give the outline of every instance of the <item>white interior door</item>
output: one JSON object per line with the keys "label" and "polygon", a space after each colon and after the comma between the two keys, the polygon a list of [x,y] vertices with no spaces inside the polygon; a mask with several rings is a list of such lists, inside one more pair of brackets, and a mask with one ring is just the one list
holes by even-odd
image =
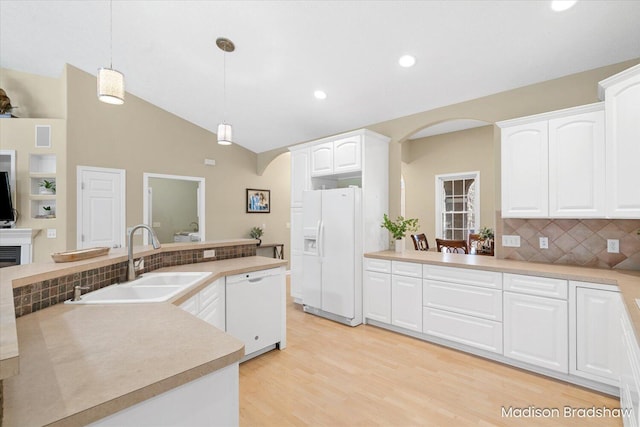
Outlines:
{"label": "white interior door", "polygon": [[125,226],[125,171],[118,169],[109,169],[78,166],[77,173],[78,189],[77,248],[87,248],[101,246],[117,248],[124,246]]}

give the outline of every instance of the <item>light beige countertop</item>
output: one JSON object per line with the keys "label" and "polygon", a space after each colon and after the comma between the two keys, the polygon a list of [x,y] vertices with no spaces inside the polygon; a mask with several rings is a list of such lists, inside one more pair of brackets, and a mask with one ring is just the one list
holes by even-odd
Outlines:
{"label": "light beige countertop", "polygon": [[[120,262],[126,262],[128,257],[126,248],[111,249],[108,255],[79,261],[64,263],[56,263],[52,260],[43,262],[0,268],[0,380],[16,375],[19,370],[18,345],[16,330],[16,321],[13,297],[13,289],[31,283],[47,280],[64,275],[76,273],[109,265]],[[202,242],[192,242],[163,244],[162,248],[154,249],[151,245],[134,247],[134,258],[156,254],[184,250],[190,250],[202,248],[208,248],[225,247],[235,245],[250,245],[258,242],[254,239],[233,239]]]}
{"label": "light beige countertop", "polygon": [[397,253],[393,251],[383,251],[379,252],[365,253],[364,257],[371,258],[439,265],[453,267],[478,269],[517,274],[531,275],[554,278],[612,285],[617,285],[620,290],[626,309],[630,316],[634,329],[636,340],[640,343],[640,310],[635,301],[636,298],[640,298],[640,271],[599,269],[574,266],[536,263],[508,260],[487,256],[442,253],[427,251],[406,251],[402,253]]}
{"label": "light beige countertop", "polygon": [[20,370],[18,375],[3,379],[4,391],[4,426],[54,425],[75,426],[89,423],[236,362],[244,355],[244,343],[175,306],[219,277],[286,265],[286,261],[262,257],[245,257],[164,268],[155,271],[211,271],[212,275],[167,303],[93,305],[74,305],[58,304],[18,318],[16,322]]}

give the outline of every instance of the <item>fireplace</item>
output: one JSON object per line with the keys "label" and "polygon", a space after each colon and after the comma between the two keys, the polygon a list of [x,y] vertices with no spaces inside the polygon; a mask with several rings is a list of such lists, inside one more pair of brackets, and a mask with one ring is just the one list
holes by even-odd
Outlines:
{"label": "fireplace", "polygon": [[28,264],[32,262],[33,256],[33,243],[34,237],[41,231],[38,229],[14,228],[8,229],[0,229],[0,266],[3,267],[11,265],[24,264]]}
{"label": "fireplace", "polygon": [[21,246],[0,246],[0,268],[5,267],[16,265],[20,265],[21,255]]}

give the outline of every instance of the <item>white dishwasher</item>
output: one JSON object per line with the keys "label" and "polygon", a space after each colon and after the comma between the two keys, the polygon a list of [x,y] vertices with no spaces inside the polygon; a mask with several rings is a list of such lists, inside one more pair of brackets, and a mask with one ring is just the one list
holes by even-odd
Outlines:
{"label": "white dishwasher", "polygon": [[[245,356],[242,361],[258,355],[275,348],[276,344],[284,342],[284,317],[283,288],[284,276],[282,268],[272,268],[274,269],[263,270],[235,275],[226,277],[226,332],[245,343]],[[280,345],[281,350],[284,345]]]}

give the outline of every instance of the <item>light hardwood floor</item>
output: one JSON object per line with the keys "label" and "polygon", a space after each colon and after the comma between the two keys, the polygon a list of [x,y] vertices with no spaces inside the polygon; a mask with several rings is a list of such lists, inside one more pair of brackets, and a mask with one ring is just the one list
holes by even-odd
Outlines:
{"label": "light hardwood floor", "polygon": [[[289,301],[287,309],[287,348],[282,351],[275,350],[240,365],[240,423],[242,427],[263,426],[493,426],[622,426],[621,418],[564,417],[564,407],[581,408],[619,408],[619,399],[521,370],[367,325],[352,328],[302,312],[301,308]],[[552,418],[530,417],[501,417],[503,408],[558,408],[561,416]]]}

